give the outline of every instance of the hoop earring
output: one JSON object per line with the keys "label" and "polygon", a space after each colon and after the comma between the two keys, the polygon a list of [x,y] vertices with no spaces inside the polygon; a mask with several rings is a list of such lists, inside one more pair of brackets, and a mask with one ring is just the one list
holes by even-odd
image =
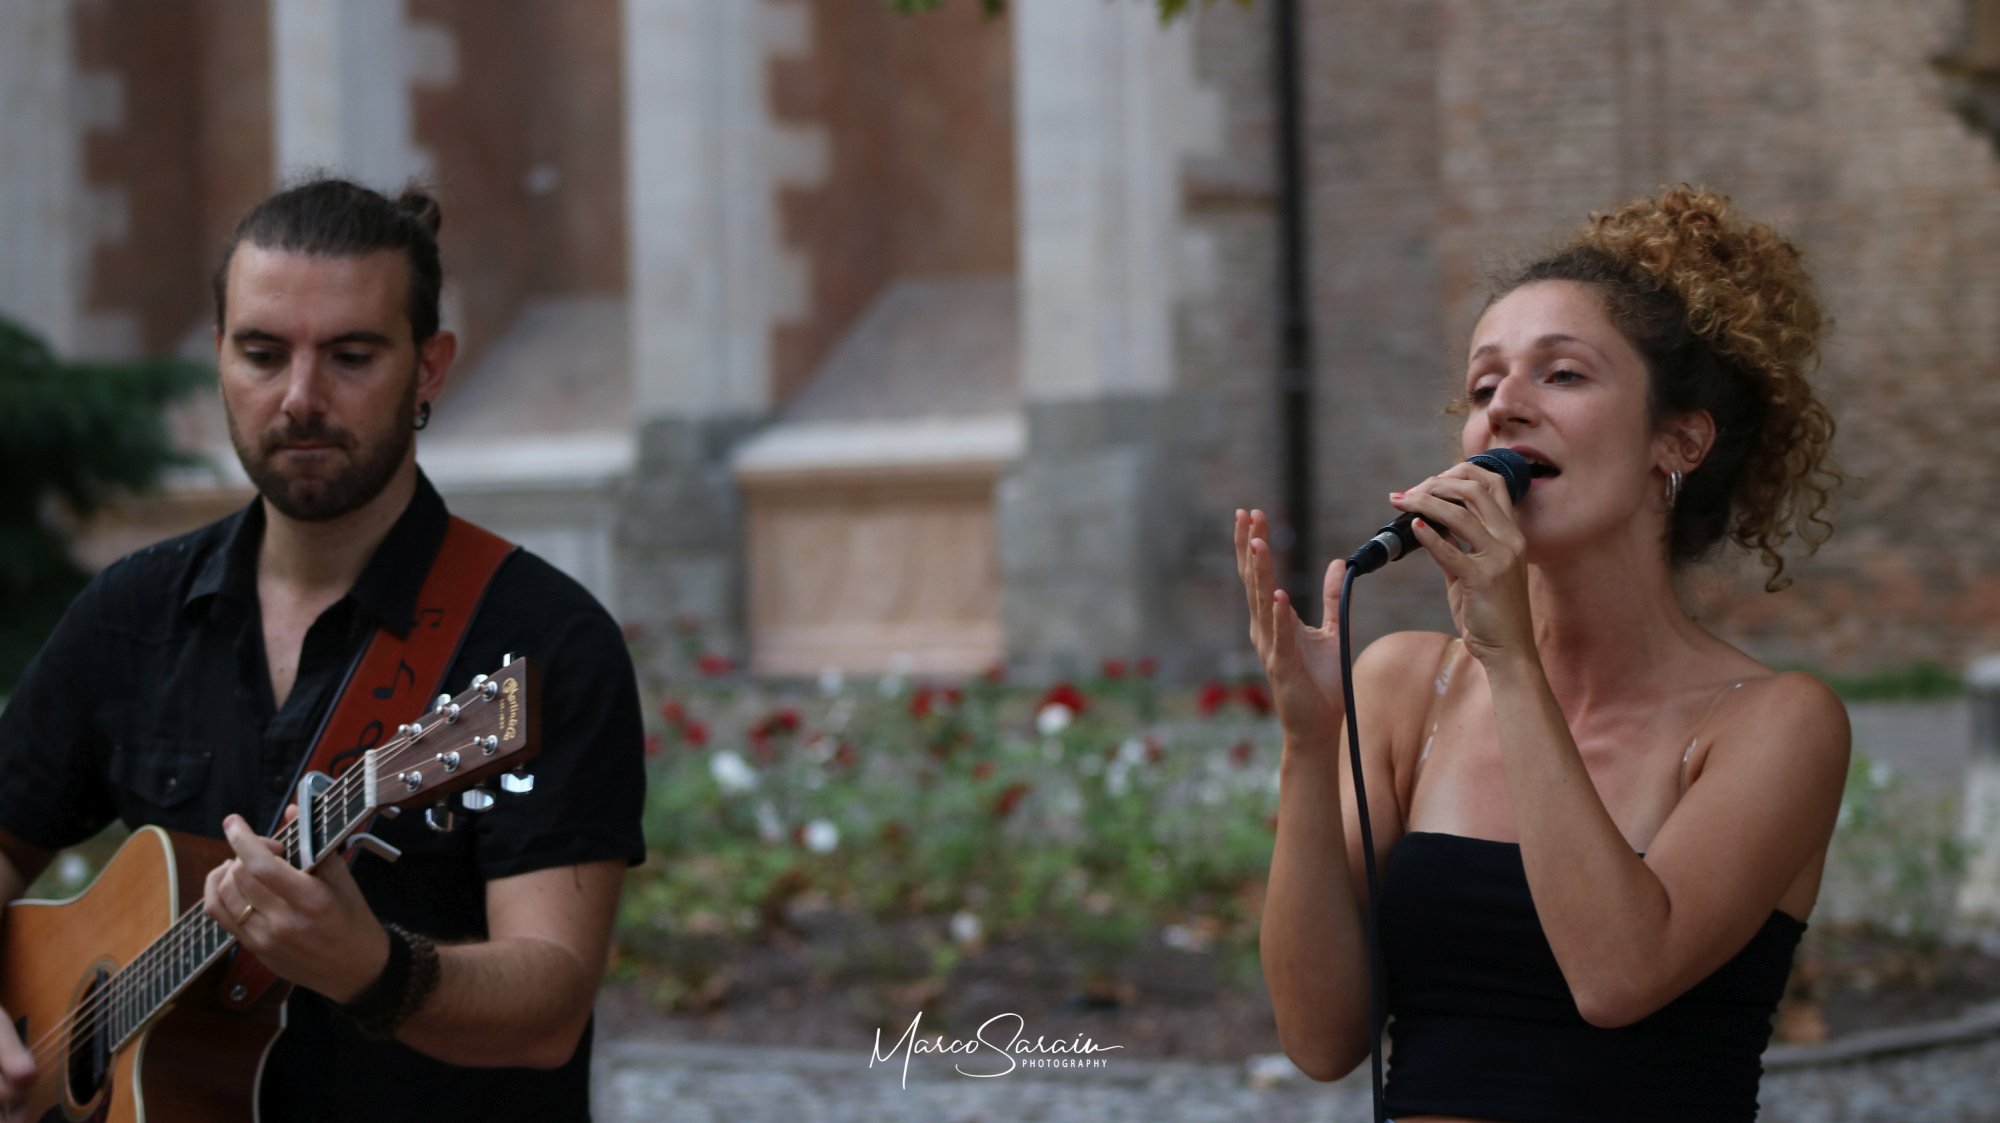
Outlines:
{"label": "hoop earring", "polygon": [[419,403],[418,411],[413,422],[413,428],[420,431],[426,428],[430,424],[432,410],[430,402],[424,401]]}
{"label": "hoop earring", "polygon": [[1674,508],[1682,489],[1683,481],[1683,473],[1678,469],[1672,469],[1669,473],[1666,491],[1666,502],[1670,511]]}

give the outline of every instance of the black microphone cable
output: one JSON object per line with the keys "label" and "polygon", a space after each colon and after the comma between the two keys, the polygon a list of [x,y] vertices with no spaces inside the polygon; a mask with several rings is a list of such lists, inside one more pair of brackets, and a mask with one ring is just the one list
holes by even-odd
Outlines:
{"label": "black microphone cable", "polygon": [[1352,585],[1359,574],[1352,565],[1345,567],[1338,605],[1338,640],[1352,782],[1356,798],[1358,824],[1361,835],[1368,905],[1364,919],[1369,973],[1369,1009],[1372,1106],[1374,1123],[1386,1123],[1381,1037],[1384,1028],[1383,993],[1385,989],[1379,938],[1376,860],[1368,802],[1366,796],[1353,682],[1349,614]]}
{"label": "black microphone cable", "polygon": [[[1338,645],[1352,784],[1361,839],[1368,904],[1364,919],[1369,977],[1369,1009],[1372,1110],[1374,1123],[1388,1123],[1384,1099],[1382,1037],[1387,1019],[1383,1007],[1387,980],[1381,962],[1378,875],[1371,821],[1366,793],[1352,674],[1350,615],[1351,590],[1357,577],[1414,551],[1413,516],[1405,514],[1351,556],[1344,569],[1338,607]],[[1532,474],[1526,458],[1508,448],[1497,448],[1473,456],[1467,460],[1504,477],[1511,501],[1518,503],[1528,490]],[[1445,528],[1433,526],[1441,535]]]}

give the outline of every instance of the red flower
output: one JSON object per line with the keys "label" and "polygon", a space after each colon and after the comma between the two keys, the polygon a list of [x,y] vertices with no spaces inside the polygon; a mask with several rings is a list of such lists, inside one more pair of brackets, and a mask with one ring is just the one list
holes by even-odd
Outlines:
{"label": "red flower", "polygon": [[1120,680],[1126,675],[1126,665],[1123,659],[1107,658],[1101,664],[1101,676],[1108,680]]}
{"label": "red flower", "polygon": [[1086,696],[1075,686],[1066,681],[1053,686],[1042,698],[1036,708],[1038,712],[1042,709],[1054,704],[1064,705],[1074,715],[1081,715],[1088,707]]}
{"label": "red flower", "polygon": [[1243,702],[1257,712],[1259,716],[1268,716],[1272,711],[1273,705],[1271,696],[1265,684],[1254,682],[1245,682],[1240,689],[1240,696]]}
{"label": "red flower", "polygon": [[1006,673],[1004,663],[993,663],[981,675],[982,680],[991,685],[998,685],[1005,681]]}
{"label": "red flower", "polygon": [[707,743],[710,733],[709,727],[704,723],[696,721],[689,721],[681,729],[681,734],[686,743],[693,748],[698,748],[703,746]]}
{"label": "red flower", "polygon": [[933,710],[934,689],[927,685],[919,688],[913,693],[908,704],[908,712],[913,719],[921,720],[930,716]]}
{"label": "red flower", "polygon": [[753,741],[761,741],[768,742],[773,736],[795,733],[801,724],[797,711],[790,708],[784,708],[767,715],[758,721],[751,729],[749,734]]}
{"label": "red flower", "polygon": [[663,751],[664,743],[660,735],[655,733],[650,733],[645,736],[644,749],[645,756],[650,758],[658,756]]}
{"label": "red flower", "polygon": [[1158,661],[1150,655],[1139,659],[1136,664],[1136,669],[1139,676],[1148,679],[1153,678],[1158,668]]}
{"label": "red flower", "polygon": [[991,761],[982,761],[975,764],[972,770],[973,778],[978,781],[983,781],[990,778],[994,773],[995,767]]}
{"label": "red flower", "polygon": [[777,760],[778,754],[773,744],[769,733],[760,727],[750,730],[748,737],[752,757],[760,764],[771,764]]}
{"label": "red flower", "polygon": [[1223,683],[1211,680],[1202,686],[1198,699],[1198,711],[1204,716],[1212,716],[1222,708],[1230,699],[1230,689]]}
{"label": "red flower", "polygon": [[991,807],[993,815],[997,818],[1004,819],[1012,814],[1031,789],[1029,784],[1017,781],[1003,789],[993,801]]}
{"label": "red flower", "polygon": [[1144,741],[1147,763],[1152,764],[1159,764],[1164,758],[1164,749],[1157,739],[1148,736]]}
{"label": "red flower", "polygon": [[842,740],[837,746],[831,758],[833,764],[843,767],[852,767],[858,762],[858,754],[851,743]]}
{"label": "red flower", "polygon": [[1228,751],[1228,757],[1231,763],[1239,768],[1249,766],[1255,750],[1248,740],[1236,742]]}
{"label": "red flower", "polygon": [[720,653],[704,652],[696,659],[696,667],[700,674],[712,677],[726,675],[735,669],[735,662],[728,656]]}
{"label": "red flower", "polygon": [[942,696],[947,704],[953,707],[958,707],[963,701],[965,692],[958,686],[949,686],[942,689]]}
{"label": "red flower", "polygon": [[661,709],[662,717],[671,725],[677,728],[683,725],[687,719],[686,711],[683,705],[679,700],[669,699],[662,704]]}

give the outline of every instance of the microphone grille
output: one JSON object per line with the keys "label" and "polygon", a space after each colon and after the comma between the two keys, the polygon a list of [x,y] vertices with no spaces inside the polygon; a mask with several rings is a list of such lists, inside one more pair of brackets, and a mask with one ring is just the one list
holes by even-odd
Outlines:
{"label": "microphone grille", "polygon": [[1503,476],[1511,499],[1516,504],[1527,494],[1532,478],[1530,465],[1523,456],[1509,448],[1498,447],[1470,456],[1467,461]]}

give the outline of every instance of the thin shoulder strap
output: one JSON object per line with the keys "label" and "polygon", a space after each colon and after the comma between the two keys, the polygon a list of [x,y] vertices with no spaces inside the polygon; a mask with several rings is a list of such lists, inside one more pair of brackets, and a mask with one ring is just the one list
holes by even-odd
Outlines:
{"label": "thin shoulder strap", "polygon": [[1424,764],[1430,753],[1440,718],[1438,710],[1466,649],[1461,637],[1452,636],[1443,648],[1433,680],[1434,688],[1426,707],[1422,725],[1423,737],[1418,757],[1412,769],[1408,789],[1403,793],[1406,810],[1413,795]]}
{"label": "thin shoulder strap", "polygon": [[1714,712],[1723,699],[1744,685],[1749,680],[1740,679],[1724,687],[1715,694],[1691,730],[1691,736],[1684,749],[1679,766],[1679,794],[1684,795],[1690,782],[1689,775],[1690,766],[1695,757],[1695,750]]}

